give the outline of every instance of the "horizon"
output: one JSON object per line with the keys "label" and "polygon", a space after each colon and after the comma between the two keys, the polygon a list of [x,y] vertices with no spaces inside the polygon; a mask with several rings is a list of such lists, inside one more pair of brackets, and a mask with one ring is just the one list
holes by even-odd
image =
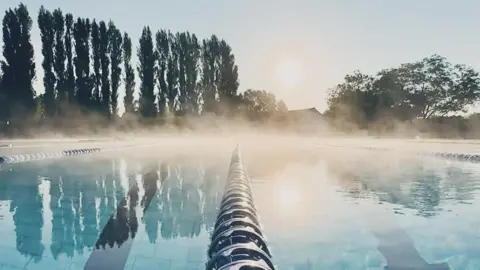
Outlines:
{"label": "horizon", "polygon": [[[480,3],[473,1],[463,1],[461,6],[448,1],[425,1],[421,3],[408,0],[400,3],[373,1],[368,4],[351,1],[320,2],[308,1],[275,3],[268,1],[260,3],[249,0],[235,3],[213,0],[200,4],[194,1],[175,2],[142,0],[133,5],[125,1],[106,0],[99,2],[89,0],[74,3],[57,0],[48,0],[41,2],[30,0],[23,1],[5,0],[0,5],[2,10],[15,7],[22,1],[27,6],[33,21],[31,40],[35,48],[36,72],[35,90],[41,94],[43,90],[43,77],[40,35],[37,23],[38,11],[41,5],[50,10],[60,7],[64,13],[71,13],[75,16],[107,21],[111,19],[122,32],[126,31],[132,39],[134,52],[131,60],[136,71],[136,50],[142,27],[147,24],[152,30],[167,29],[174,31],[189,31],[202,38],[215,34],[231,44],[239,70],[240,92],[250,89],[263,89],[271,92],[284,101],[291,110],[315,107],[321,112],[325,110],[328,89],[341,82],[345,75],[356,70],[371,74],[385,68],[393,67],[405,62],[416,61],[433,54],[442,55],[455,64],[466,64],[480,71],[480,62],[475,44],[480,44],[480,38],[471,34],[480,21],[474,12],[480,8]],[[119,98],[119,112],[123,112],[123,99]],[[124,89],[121,84],[119,96],[123,97]],[[469,112],[480,111],[478,105]],[[136,96],[138,96],[138,76],[137,78]]]}

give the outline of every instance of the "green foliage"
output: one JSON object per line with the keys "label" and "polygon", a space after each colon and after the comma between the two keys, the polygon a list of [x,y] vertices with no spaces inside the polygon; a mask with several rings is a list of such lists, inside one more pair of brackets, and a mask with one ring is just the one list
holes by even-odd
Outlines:
{"label": "green foliage", "polygon": [[188,34],[188,46],[187,50],[186,73],[186,88],[187,96],[186,100],[187,106],[187,112],[191,114],[198,114],[200,111],[199,101],[200,95],[198,77],[200,73],[200,65],[199,67],[200,53],[201,55],[199,41],[195,34]]}
{"label": "green foliage", "polygon": [[152,37],[152,33],[149,27],[147,26],[143,28],[142,34],[139,41],[139,46],[137,52],[137,54],[139,61],[137,68],[139,76],[141,82],[140,87],[140,112],[141,116],[148,118],[156,116],[155,93],[154,95],[155,82],[154,78],[155,72],[155,58],[153,41]]}
{"label": "green foliage", "polygon": [[221,106],[221,114],[226,113],[228,109],[232,107],[234,98],[237,94],[239,84],[238,79],[238,68],[235,63],[235,59],[230,46],[226,42],[225,40],[221,40],[218,48],[219,52],[217,83],[217,89]]}
{"label": "green foliage", "polygon": [[217,37],[214,35],[209,39],[207,39],[202,42],[202,68],[203,72],[201,81],[201,85],[203,98],[203,111],[207,113],[212,113],[216,112],[217,108],[217,97],[218,93],[217,88],[217,82],[219,73],[218,70],[218,60],[219,42]]}
{"label": "green foliage", "polygon": [[328,100],[328,109],[326,113],[330,117],[355,123],[361,127],[367,127],[369,123],[375,122],[385,118],[403,121],[414,119],[428,119],[434,117],[440,117],[465,111],[469,105],[475,104],[480,98],[480,78],[478,72],[471,68],[464,65],[452,65],[444,57],[433,55],[416,62],[403,64],[396,68],[383,70],[374,76],[363,74],[357,71],[350,75],[346,76],[344,82],[331,89]]}
{"label": "green foliage", "polygon": [[100,45],[100,32],[98,23],[94,19],[92,23],[91,36],[92,53],[93,67],[93,85],[94,87],[92,99],[92,106],[96,111],[101,112],[101,104],[100,91],[102,84],[102,76],[100,70],[101,66],[100,61],[102,50],[101,52]]}
{"label": "green foliage", "polygon": [[169,96],[169,89],[167,85],[166,75],[167,71],[167,64],[169,57],[170,48],[169,43],[168,32],[165,30],[161,30],[156,33],[155,39],[156,43],[155,55],[157,62],[157,70],[156,77],[158,89],[158,106],[160,115],[164,115],[166,111],[167,107],[167,100]]}
{"label": "green foliage", "polygon": [[35,94],[33,87],[33,82],[36,74],[34,58],[34,50],[30,40],[30,33],[32,25],[32,20],[25,5],[20,3],[17,8],[7,10],[2,21],[3,43],[3,59],[0,63],[2,74],[2,78],[0,88],[0,96],[4,100],[0,112],[1,118],[6,119],[16,118],[19,119],[32,117],[36,111]]}
{"label": "green foliage", "polygon": [[112,21],[110,21],[108,31],[109,41],[109,45],[108,49],[110,55],[111,69],[111,99],[110,97],[111,105],[111,114],[116,117],[118,113],[118,91],[120,83],[120,79],[122,71],[121,66],[123,58],[122,51],[122,35],[120,31],[116,27]]}
{"label": "green foliage", "polygon": [[178,44],[174,34],[169,31],[167,33],[168,45],[169,49],[167,61],[167,71],[166,76],[167,84],[168,92],[167,90],[168,109],[171,114],[174,114],[176,110],[176,99],[178,95],[179,89],[178,90],[179,73],[178,60],[179,62],[178,49]]}
{"label": "green foliage", "polygon": [[37,22],[40,29],[42,46],[42,54],[43,56],[42,67],[44,71],[44,76],[43,81],[45,89],[45,93],[42,99],[43,105],[45,112],[46,117],[53,117],[55,113],[55,99],[56,95],[55,90],[56,77],[53,71],[54,59],[54,47],[55,39],[54,22],[54,18],[51,12],[47,10],[46,11],[43,6],[40,9]]}
{"label": "green foliage", "polygon": [[89,19],[78,18],[74,25],[73,30],[73,35],[75,43],[75,55],[73,62],[75,67],[76,83],[76,94],[78,105],[81,107],[84,114],[88,112],[89,107],[92,94],[91,88],[92,82],[91,84],[90,71],[90,66],[89,41],[91,30],[91,25]]}
{"label": "green foliage", "polygon": [[127,33],[124,33],[123,42],[123,55],[125,74],[124,82],[125,86],[125,91],[124,104],[126,113],[133,113],[135,109],[133,104],[134,100],[135,76],[133,68],[131,64],[132,47],[132,43],[130,38]]}
{"label": "green foliage", "polygon": [[101,107],[100,111],[107,117],[110,117],[111,113],[111,109],[110,107],[111,101],[110,80],[110,75],[109,68],[110,64],[109,51],[109,37],[106,23],[102,20],[99,24],[99,56],[101,71]]}
{"label": "green foliage", "polygon": [[256,90],[248,89],[244,93],[240,95],[242,103],[245,107],[248,112],[257,113],[268,113],[277,111],[277,102],[276,98],[274,94],[263,90]]}
{"label": "green foliage", "polygon": [[61,10],[56,8],[53,13],[53,31],[55,35],[54,57],[54,61],[53,65],[56,76],[56,90],[58,101],[57,103],[62,104],[66,102],[67,94],[68,96],[66,85],[66,73],[65,66],[66,56],[64,40],[65,30],[65,19]]}
{"label": "green foliage", "polygon": [[75,81],[73,65],[72,37],[73,33],[73,15],[69,13],[65,15],[65,49],[67,62],[66,73],[66,80],[65,87],[67,90],[69,104],[73,104],[75,100]]}
{"label": "green foliage", "polygon": [[196,115],[212,113],[220,115],[233,114],[243,107],[253,112],[267,112],[287,109],[284,103],[277,103],[273,95],[264,91],[247,91],[244,96],[237,93],[239,85],[238,70],[231,46],[224,40],[214,35],[206,39],[200,39],[194,34],[187,31],[175,33],[168,30],[159,30],[153,38],[152,32],[148,26],[144,27],[137,49],[137,70],[139,78],[139,100],[134,100],[135,86],[135,71],[132,65],[132,42],[127,33],[122,34],[112,21],[108,23],[84,18],[75,18],[69,13],[64,14],[59,7],[52,12],[41,6],[37,20],[41,35],[43,79],[44,93],[37,97],[32,86],[35,78],[35,69],[33,47],[29,40],[32,23],[25,5],[21,4],[16,8],[7,10],[3,19],[3,61],[1,61],[0,92],[0,120],[8,120],[15,117],[27,120],[35,115],[63,126],[61,117],[79,117],[74,114],[77,106],[83,115],[100,114],[107,120],[118,114],[118,94],[123,82],[125,93],[123,100],[126,112],[130,114],[136,113],[145,118],[169,115]]}

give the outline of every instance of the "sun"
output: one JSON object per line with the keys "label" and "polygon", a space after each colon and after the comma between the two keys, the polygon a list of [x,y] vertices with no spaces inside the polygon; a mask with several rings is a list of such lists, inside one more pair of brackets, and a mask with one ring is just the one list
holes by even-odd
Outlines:
{"label": "sun", "polygon": [[276,79],[281,85],[286,87],[291,88],[295,87],[299,85],[303,78],[303,68],[302,64],[299,60],[292,58],[288,59],[284,59],[279,62],[276,66]]}

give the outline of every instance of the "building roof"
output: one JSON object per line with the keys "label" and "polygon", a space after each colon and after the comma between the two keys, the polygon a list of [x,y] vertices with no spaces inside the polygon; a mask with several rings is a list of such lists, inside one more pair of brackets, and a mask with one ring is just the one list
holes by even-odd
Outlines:
{"label": "building roof", "polygon": [[307,118],[318,117],[318,119],[323,119],[323,115],[314,107],[311,108],[295,110],[290,110],[288,111],[288,115],[296,118]]}

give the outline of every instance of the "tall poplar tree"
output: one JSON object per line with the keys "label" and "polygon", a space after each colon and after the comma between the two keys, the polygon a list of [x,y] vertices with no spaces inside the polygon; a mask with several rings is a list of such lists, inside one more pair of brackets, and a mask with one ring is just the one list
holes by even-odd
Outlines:
{"label": "tall poplar tree", "polygon": [[92,103],[93,107],[96,111],[100,111],[101,104],[100,93],[101,83],[100,60],[101,56],[100,43],[100,36],[99,27],[96,21],[93,19],[92,26],[91,41],[92,49],[93,71],[93,95],[92,99],[93,99]]}
{"label": "tall poplar tree", "polygon": [[116,27],[112,21],[110,21],[109,24],[108,34],[109,38],[109,50],[111,66],[111,108],[113,119],[117,118],[118,110],[118,91],[120,84],[122,70],[121,66],[123,57],[122,56],[122,35],[120,31]]}
{"label": "tall poplar tree", "polygon": [[140,112],[143,117],[153,117],[156,115],[155,96],[154,92],[155,82],[154,78],[155,70],[155,61],[154,48],[152,36],[152,32],[148,26],[147,26],[142,29],[142,34],[139,40],[139,46],[137,52],[137,54],[139,61],[137,68],[141,84],[140,85]]}
{"label": "tall poplar tree", "polygon": [[90,67],[89,40],[91,27],[89,19],[78,18],[74,26],[73,33],[74,38],[75,42],[75,56],[74,61],[76,77],[76,94],[78,103],[82,108],[82,110],[85,114],[90,104],[92,93],[91,88]]}
{"label": "tall poplar tree", "polygon": [[135,110],[133,102],[134,101],[135,79],[135,74],[133,68],[131,64],[132,48],[132,43],[131,39],[127,33],[124,33],[123,42],[123,52],[125,75],[124,79],[125,89],[125,95],[124,99],[125,113],[133,113]]}
{"label": "tall poplar tree", "polygon": [[42,67],[44,71],[43,83],[44,87],[44,95],[42,100],[45,113],[46,117],[50,118],[54,116],[55,112],[55,88],[56,78],[53,70],[54,62],[54,46],[55,40],[54,23],[54,19],[52,13],[41,6],[39,12],[37,21],[40,31],[42,46],[42,52],[43,58],[42,63]]}
{"label": "tall poplar tree", "polygon": [[224,114],[227,113],[232,113],[228,111],[234,107],[234,100],[237,95],[238,85],[239,87],[238,78],[238,68],[235,62],[235,58],[232,51],[231,47],[227,44],[225,40],[221,40],[219,44],[218,50],[219,56],[218,76],[217,83],[219,97],[220,107],[220,113]]}
{"label": "tall poplar tree", "polygon": [[176,100],[178,96],[179,89],[178,88],[179,66],[178,43],[175,36],[172,32],[168,31],[167,36],[168,34],[168,41],[170,53],[168,54],[167,63],[167,70],[166,77],[168,90],[167,94],[168,102],[168,108],[170,113],[174,114],[176,110]]}
{"label": "tall poplar tree", "polygon": [[111,113],[110,106],[110,102],[111,94],[110,89],[109,72],[110,60],[108,50],[108,46],[109,42],[108,33],[107,27],[105,22],[101,21],[99,25],[100,48],[99,49],[100,54],[101,76],[101,110],[106,117],[110,117]]}
{"label": "tall poplar tree", "polygon": [[72,36],[73,34],[73,14],[67,13],[65,17],[65,48],[67,63],[66,67],[65,82],[65,86],[68,96],[68,100],[70,104],[75,103],[75,78],[73,64]]}
{"label": "tall poplar tree", "polygon": [[168,95],[168,87],[166,78],[167,66],[167,61],[169,57],[169,51],[170,53],[169,45],[168,34],[166,30],[161,30],[156,33],[156,49],[155,53],[157,61],[157,72],[156,76],[158,89],[158,100],[159,114],[164,115],[166,111]]}
{"label": "tall poplar tree", "polygon": [[53,13],[53,26],[55,35],[54,58],[54,69],[56,76],[56,88],[57,98],[61,109],[66,100],[68,95],[66,85],[66,73],[65,66],[66,56],[64,40],[65,30],[65,19],[61,10],[56,8]]}

